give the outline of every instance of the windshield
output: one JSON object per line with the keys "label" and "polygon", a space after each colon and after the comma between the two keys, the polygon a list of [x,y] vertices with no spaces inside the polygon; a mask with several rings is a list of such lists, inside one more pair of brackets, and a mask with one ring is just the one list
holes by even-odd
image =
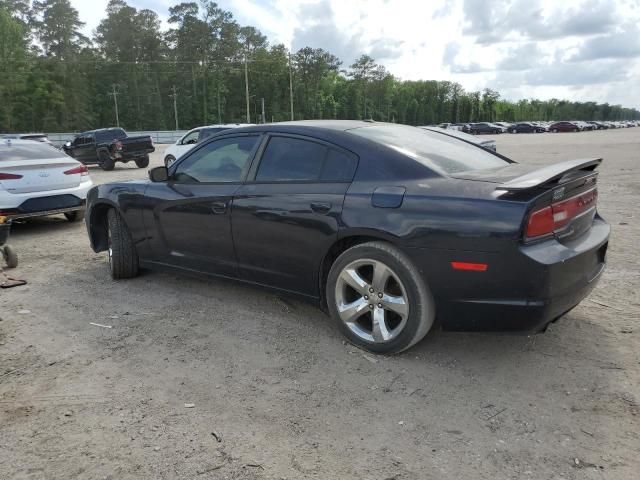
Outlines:
{"label": "windshield", "polygon": [[36,160],[47,159],[64,158],[67,156],[55,148],[47,144],[36,142],[29,142],[29,144],[17,144],[14,142],[9,142],[5,141],[0,144],[0,162],[7,161]]}
{"label": "windshield", "polygon": [[351,129],[349,132],[392,148],[405,155],[418,161],[429,168],[443,175],[448,175],[464,171],[474,171],[501,167],[509,163],[507,161],[480,148],[449,136],[405,125],[393,125],[385,124]]}

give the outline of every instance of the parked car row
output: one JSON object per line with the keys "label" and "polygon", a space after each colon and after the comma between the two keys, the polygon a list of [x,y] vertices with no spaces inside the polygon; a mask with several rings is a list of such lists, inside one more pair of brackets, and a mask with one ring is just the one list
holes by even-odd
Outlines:
{"label": "parked car row", "polygon": [[473,135],[488,134],[515,133],[574,132],[622,128],[628,128],[640,126],[640,121],[618,121],[614,122],[604,121],[555,121],[549,122],[530,121],[513,123],[503,122],[486,122],[464,123],[442,123],[437,126],[446,130],[460,131]]}

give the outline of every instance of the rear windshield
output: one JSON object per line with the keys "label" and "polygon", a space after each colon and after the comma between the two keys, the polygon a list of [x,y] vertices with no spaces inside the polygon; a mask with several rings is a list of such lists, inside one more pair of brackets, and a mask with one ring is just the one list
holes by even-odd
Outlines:
{"label": "rear windshield", "polygon": [[0,143],[0,162],[5,161],[35,160],[61,158],[65,158],[66,155],[55,148],[47,144],[36,142],[31,142],[28,144],[18,144],[4,141]]}
{"label": "rear windshield", "polygon": [[431,169],[443,175],[449,175],[464,171],[471,171],[498,168],[508,164],[506,160],[494,155],[483,149],[449,136],[414,127],[403,125],[375,125],[351,129],[349,132],[366,138],[394,149],[403,154],[421,163]]}
{"label": "rear windshield", "polygon": [[118,139],[126,138],[127,136],[126,132],[122,129],[110,129],[103,131],[97,131],[95,134],[97,144],[98,143],[102,143]]}

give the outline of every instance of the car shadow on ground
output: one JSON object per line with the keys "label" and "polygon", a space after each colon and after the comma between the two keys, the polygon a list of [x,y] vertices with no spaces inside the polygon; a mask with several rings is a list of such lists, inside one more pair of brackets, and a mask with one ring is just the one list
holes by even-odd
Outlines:
{"label": "car shadow on ground", "polygon": [[[161,311],[157,317],[149,317],[150,321],[177,322],[169,328],[180,328],[179,322],[186,318],[197,327],[190,333],[188,328],[181,329],[180,335],[194,340],[206,330],[217,331],[231,320],[235,328],[225,333],[240,336],[242,342],[253,345],[276,343],[281,332],[298,335],[296,348],[312,350],[315,358],[323,358],[322,348],[328,348],[332,355],[338,350],[356,350],[367,356],[373,355],[346,343],[332,319],[320,310],[317,303],[232,280],[218,279],[207,279],[143,270],[138,278],[124,281],[114,281],[109,278],[106,261],[98,261],[84,266],[78,279],[79,285],[85,284],[87,275],[96,281],[95,288],[105,296],[105,302],[115,304],[126,295],[141,302],[137,306],[146,311]],[[420,342],[410,349],[397,355],[375,357],[399,367],[432,362],[439,364],[457,363],[478,371],[488,366],[493,371],[513,368],[515,364],[521,365],[523,371],[539,372],[540,364],[564,362],[573,364],[586,361],[603,370],[616,369],[616,353],[609,341],[610,333],[602,326],[588,320],[580,306],[548,327],[548,332],[529,335],[482,332],[446,332],[436,327]],[[135,308],[136,304],[128,303],[125,308]],[[262,326],[256,329],[255,322]]]}
{"label": "car shadow on ground", "polygon": [[84,224],[82,220],[71,222],[66,219],[63,214],[44,217],[38,217],[23,219],[19,219],[12,222],[10,235],[16,239],[36,235],[50,235],[54,232],[57,233],[65,229],[71,231],[80,226],[84,228]]}

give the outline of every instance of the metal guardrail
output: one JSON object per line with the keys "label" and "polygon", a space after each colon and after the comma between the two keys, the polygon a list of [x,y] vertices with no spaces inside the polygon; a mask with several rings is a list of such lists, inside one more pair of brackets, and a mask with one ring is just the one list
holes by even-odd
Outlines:
{"label": "metal guardrail", "polygon": [[[178,131],[127,131],[128,136],[149,135],[155,144],[170,144],[174,143],[184,135],[189,130],[182,130]],[[76,133],[46,133],[49,139],[55,146],[62,146],[65,142],[70,141],[78,134]]]}

